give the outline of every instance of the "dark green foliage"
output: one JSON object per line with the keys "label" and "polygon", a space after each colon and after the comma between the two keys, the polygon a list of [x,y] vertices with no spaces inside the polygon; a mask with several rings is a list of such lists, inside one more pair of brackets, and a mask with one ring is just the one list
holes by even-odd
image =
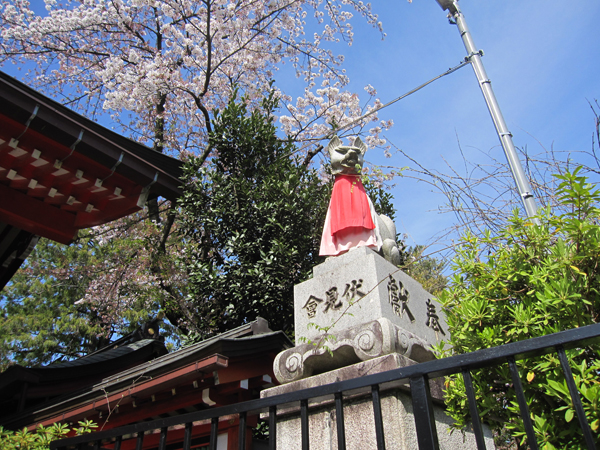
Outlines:
{"label": "dark green foliage", "polygon": [[393,197],[391,193],[383,188],[382,186],[373,182],[367,177],[363,177],[363,183],[366,192],[373,204],[377,214],[382,215],[382,214],[388,216],[393,222],[395,219],[395,209],[393,205]]}
{"label": "dark green foliage", "polygon": [[76,266],[86,266],[92,263],[84,244],[82,249],[79,245],[65,246],[42,238],[24,267],[20,269],[2,293],[0,324],[2,370],[11,361],[24,365],[40,365],[56,359],[75,357],[94,350],[101,337],[97,338],[102,331],[99,321],[91,318],[86,307],[79,307],[74,303],[83,297],[89,281],[89,274],[71,270]]}
{"label": "dark green foliage", "polygon": [[[80,357],[105,346],[113,339],[127,334],[154,317],[168,299],[155,267],[170,267],[160,261],[152,265],[148,250],[155,247],[160,235],[152,223],[135,215],[112,224],[113,228],[101,227],[80,231],[78,240],[69,246],[41,239],[26,262],[0,294],[0,371],[14,363],[26,366],[44,365],[57,360],[67,360]],[[166,323],[161,327],[164,335],[173,330]]]}
{"label": "dark green foliage", "polygon": [[[43,365],[58,360],[77,358],[104,346],[113,339],[129,333],[158,315],[165,318],[161,325],[161,336],[174,339],[187,334],[196,339],[227,330],[260,316],[268,320],[272,328],[292,331],[293,286],[309,277],[313,266],[321,262],[318,250],[332,183],[289,156],[295,150],[293,144],[277,139],[271,117],[277,102],[271,97],[265,100],[261,112],[249,113],[243,100],[232,99],[226,110],[216,116],[210,142],[216,155],[203,164],[201,158],[191,158],[186,165],[185,193],[180,204],[180,213],[167,240],[159,227],[140,213],[102,227],[82,231],[76,242],[68,246],[42,239],[26,262],[0,294],[0,370],[13,363],[26,366]],[[377,211],[393,216],[390,195],[366,182]]]}
{"label": "dark green foliage", "polygon": [[[494,237],[489,233],[482,237],[465,234],[454,263],[454,274],[451,285],[439,298],[445,307],[452,336],[446,354],[465,353],[595,323],[600,320],[600,227],[599,192],[578,174],[579,169],[557,177],[560,181],[558,195],[562,206],[567,212],[555,216],[548,212],[539,216],[541,226],[515,215]],[[521,377],[541,449],[586,449],[556,354],[551,354],[535,359],[518,362]],[[526,446],[526,441],[507,366],[503,365],[495,369],[476,371],[474,376],[480,412],[484,420],[505,436],[512,435],[519,446]],[[600,364],[598,348],[587,347],[567,352],[588,420],[596,436],[600,427]],[[447,379],[447,397],[449,412],[462,428],[467,422],[468,417],[462,377]]]}
{"label": "dark green foliage", "polygon": [[316,171],[302,167],[301,163],[290,157],[294,149],[292,144],[278,139],[272,117],[277,102],[271,95],[262,102],[262,110],[249,113],[243,99],[238,100],[234,95],[225,110],[215,116],[210,141],[215,155],[205,167],[193,156],[187,163],[185,169],[185,193],[180,202],[182,211],[180,229],[186,247],[181,259],[188,273],[190,294],[189,306],[193,311],[201,337],[228,330],[260,316],[268,320],[271,328],[291,331],[293,324],[293,286],[307,278],[313,266],[319,262],[318,247],[331,187],[318,178]]}

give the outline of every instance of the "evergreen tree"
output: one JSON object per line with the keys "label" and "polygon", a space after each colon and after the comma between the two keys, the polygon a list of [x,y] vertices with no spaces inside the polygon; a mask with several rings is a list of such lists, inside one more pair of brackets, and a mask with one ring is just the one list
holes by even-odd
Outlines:
{"label": "evergreen tree", "polygon": [[[149,250],[158,248],[161,234],[158,228],[143,215],[134,215],[109,225],[81,231],[76,241],[68,246],[45,239],[39,241],[34,251],[0,294],[0,371],[12,363],[28,366],[43,365],[58,360],[77,358],[103,347],[111,341],[136,329],[142,324],[154,318],[160,309],[164,311],[173,300],[167,292],[185,288],[180,277],[173,275],[174,267],[167,254],[160,258],[154,253],[155,259],[150,259]],[[177,325],[176,316],[171,315],[169,323],[163,323],[167,335],[172,329],[171,324]]]}
{"label": "evergreen tree", "polygon": [[[175,340],[188,334],[198,338],[225,331],[260,316],[268,320],[272,328],[293,332],[293,286],[309,277],[314,266],[323,260],[317,254],[331,187],[328,175],[307,167],[303,161],[294,157],[295,145],[277,137],[272,115],[278,103],[272,95],[262,101],[262,109],[250,112],[244,99],[233,97],[224,111],[216,114],[210,139],[216,155],[206,163],[202,157],[191,156],[185,166],[184,194],[177,208],[169,210],[173,231],[166,238],[158,226],[141,213],[104,226],[82,231],[74,244],[67,246],[43,239],[0,296],[0,353],[3,357],[2,368],[13,363],[29,366],[46,364],[56,360],[76,358],[92,352],[160,315],[164,315],[161,334]],[[365,183],[378,211],[393,216],[391,195],[372,183]]]}
{"label": "evergreen tree", "polygon": [[448,279],[443,273],[447,266],[445,261],[426,254],[426,247],[422,245],[415,245],[417,246],[402,249],[402,261],[400,268],[414,279],[421,283],[424,289],[433,295],[437,296],[447,287]]}
{"label": "evergreen tree", "polygon": [[279,140],[272,119],[277,103],[272,94],[263,100],[261,109],[249,112],[244,98],[238,100],[234,94],[226,109],[216,115],[209,141],[216,154],[205,167],[198,158],[191,157],[185,167],[185,192],[180,202],[181,212],[180,234],[185,246],[181,261],[188,274],[190,296],[189,307],[193,309],[200,337],[225,331],[260,316],[268,320],[272,329],[291,331],[293,324],[293,286],[308,278],[314,265],[320,261],[318,252],[321,230],[329,198],[330,186],[322,181],[314,169],[307,168],[293,156],[295,149],[291,142]]}

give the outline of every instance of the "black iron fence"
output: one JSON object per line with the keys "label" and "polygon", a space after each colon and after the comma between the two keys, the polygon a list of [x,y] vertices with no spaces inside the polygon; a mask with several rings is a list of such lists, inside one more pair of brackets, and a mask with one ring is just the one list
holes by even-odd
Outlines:
{"label": "black iron fence", "polygon": [[586,346],[600,342],[600,323],[554,334],[462,355],[436,360],[375,374],[262,399],[248,401],[231,405],[113,429],[55,441],[50,444],[51,450],[90,449],[112,448],[120,450],[122,442],[134,438],[137,450],[143,449],[145,436],[150,433],[160,433],[157,450],[166,450],[168,431],[174,427],[185,427],[182,450],[189,450],[192,445],[192,425],[202,421],[211,422],[210,450],[216,450],[219,418],[233,415],[239,417],[239,450],[246,450],[246,423],[249,416],[268,412],[269,430],[269,449],[275,449],[277,438],[277,408],[299,405],[300,413],[302,450],[309,450],[309,400],[330,398],[335,402],[338,449],[346,449],[346,443],[343,413],[345,393],[368,389],[372,398],[376,441],[378,449],[385,449],[384,431],[380,398],[380,388],[394,382],[409,381],[419,449],[436,450],[439,446],[428,379],[463,373],[477,447],[481,450],[485,449],[483,432],[480,422],[471,377],[472,370],[508,363],[530,449],[538,449],[534,431],[516,364],[517,360],[530,358],[553,352],[558,355],[586,444],[589,449],[595,449],[595,439],[586,418],[577,388],[565,353],[566,349]]}

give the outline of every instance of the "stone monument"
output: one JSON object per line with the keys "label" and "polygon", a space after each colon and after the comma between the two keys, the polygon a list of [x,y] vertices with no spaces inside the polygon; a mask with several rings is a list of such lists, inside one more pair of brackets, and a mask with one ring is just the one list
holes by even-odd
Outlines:
{"label": "stone monument", "polygon": [[[321,254],[331,256],[313,269],[313,277],[295,287],[294,304],[296,347],[278,353],[274,363],[274,374],[282,385],[262,391],[261,396],[267,397],[398,368],[435,359],[431,346],[449,337],[445,317],[440,304],[420,284],[398,268],[399,254],[395,239],[395,227],[390,219],[378,217],[358,177],[366,148],[358,137],[351,146],[344,147],[335,137],[328,146],[336,179],[322,237]],[[401,383],[381,392],[386,448],[403,449],[416,449],[416,435],[408,386]],[[369,395],[356,393],[344,402],[347,448],[375,449],[374,429],[371,404]],[[310,449],[336,448],[335,406],[331,400],[310,403]],[[450,434],[443,431],[450,429],[451,420],[443,411],[443,379],[430,380],[431,396],[436,401],[435,420],[442,449],[476,448],[474,436],[457,432]],[[300,448],[300,419],[298,409],[278,410],[277,446],[286,449]],[[495,448],[488,428],[486,443],[487,448]]]}
{"label": "stone monument", "polygon": [[280,382],[285,383],[381,356],[396,353],[417,362],[422,362],[435,359],[430,345],[441,342],[447,332],[445,317],[438,302],[414,280],[368,247],[359,247],[313,268],[313,278],[295,287],[294,298],[295,329],[297,346],[281,353],[276,357],[274,365],[275,375]]}

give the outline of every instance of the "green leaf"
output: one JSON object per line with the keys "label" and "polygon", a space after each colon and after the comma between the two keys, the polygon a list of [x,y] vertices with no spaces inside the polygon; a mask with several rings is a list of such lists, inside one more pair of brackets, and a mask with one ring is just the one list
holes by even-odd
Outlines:
{"label": "green leaf", "polygon": [[574,416],[574,410],[572,409],[567,409],[565,413],[565,420],[567,423],[571,422]]}

